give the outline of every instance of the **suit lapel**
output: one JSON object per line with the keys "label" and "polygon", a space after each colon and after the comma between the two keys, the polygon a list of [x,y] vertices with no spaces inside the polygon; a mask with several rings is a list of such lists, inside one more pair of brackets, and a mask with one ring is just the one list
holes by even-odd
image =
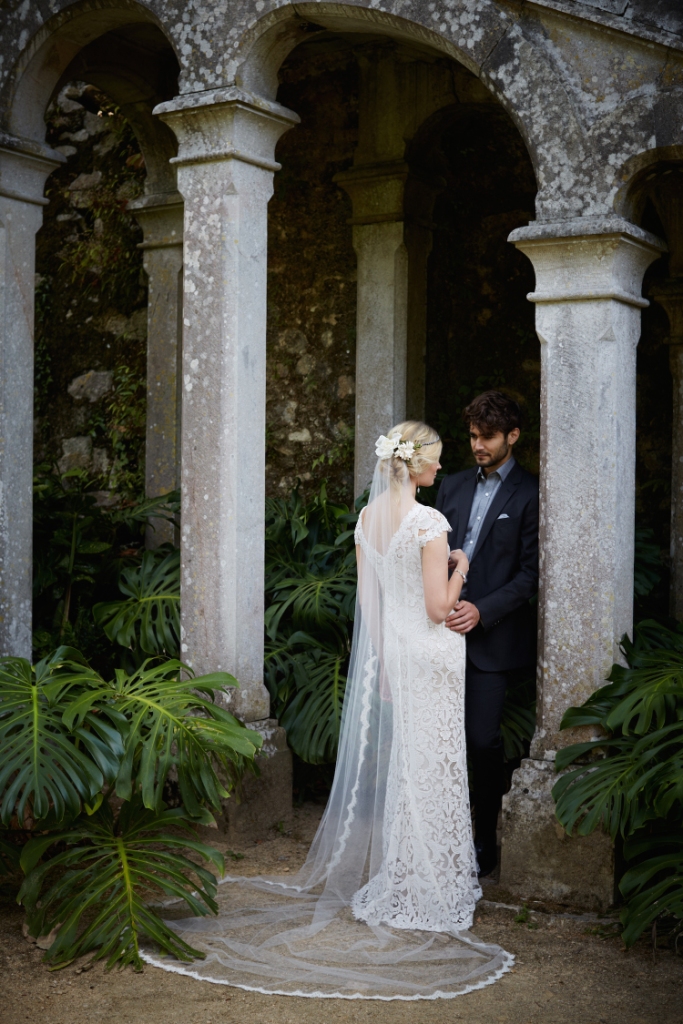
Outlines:
{"label": "suit lapel", "polygon": [[461,549],[464,541],[474,496],[476,485],[477,467],[472,470],[470,477],[466,478],[455,497],[455,503],[457,511],[457,527],[453,534],[454,548]]}
{"label": "suit lapel", "polygon": [[504,508],[507,502],[519,483],[522,475],[518,466],[515,466],[506,479],[500,485],[490,505],[481,528],[474,551],[470,560],[472,562],[480,550],[493,524]]}

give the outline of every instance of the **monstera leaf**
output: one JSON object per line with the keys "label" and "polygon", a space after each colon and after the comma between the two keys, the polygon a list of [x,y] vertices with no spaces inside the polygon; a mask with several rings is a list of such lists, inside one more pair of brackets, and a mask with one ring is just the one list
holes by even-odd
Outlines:
{"label": "monstera leaf", "polygon": [[[162,921],[149,900],[156,895],[183,900],[195,916],[217,911],[215,875],[186,856],[184,851],[197,854],[222,874],[224,870],[223,855],[194,839],[181,808],[156,812],[146,810],[138,800],[124,806],[115,825],[109,806],[104,805],[94,816],[77,821],[69,831],[29,841],[22,854],[22,865],[27,876],[17,899],[26,907],[30,934],[36,936],[47,935],[60,926],[45,958],[64,967],[76,958],[95,950],[94,960],[107,958],[107,966],[132,964],[141,970],[140,942],[143,937],[151,940],[163,951],[184,962],[205,955],[188,945]],[[57,842],[68,847],[40,865],[39,859]],[[52,886],[44,891],[50,877],[55,877]]]}
{"label": "monstera leaf", "polygon": [[180,584],[179,578],[180,551],[174,550],[168,554],[145,551],[140,565],[123,570],[119,582],[119,588],[129,599],[96,604],[93,609],[94,618],[111,640],[129,648],[138,648],[146,654],[165,654],[170,657],[178,657],[180,629],[179,620]]}
{"label": "monstera leaf", "polygon": [[281,717],[281,725],[286,729],[289,745],[306,762],[316,764],[333,762],[336,757],[346,681],[345,668],[347,656],[345,651],[323,648],[319,642],[300,632],[291,637],[294,646],[292,663],[296,691]]}
{"label": "monstera leaf", "polygon": [[124,747],[118,728],[123,720],[105,695],[90,702],[86,713],[75,723],[65,721],[65,716],[75,700],[91,692],[90,687],[99,677],[76,650],[62,647],[32,668],[27,660],[19,658],[0,659],[0,819],[6,826],[15,814],[21,824],[27,814],[36,821],[50,816],[58,821],[77,815],[84,804],[92,800],[106,782],[116,776]]}
{"label": "monstera leaf", "polygon": [[509,760],[525,757],[534,732],[536,721],[536,679],[532,676],[526,676],[507,687],[505,697],[501,726],[505,757]]}
{"label": "monstera leaf", "polygon": [[229,793],[217,773],[216,766],[222,767],[228,783],[254,757],[262,743],[260,734],[247,728],[223,707],[213,701],[215,691],[238,684],[234,677],[221,672],[193,678],[189,669],[179,661],[155,662],[150,659],[131,676],[118,669],[113,684],[99,678],[99,686],[94,686],[71,702],[63,718],[68,726],[76,729],[102,701],[109,700],[126,720],[122,754],[116,778],[116,794],[128,801],[138,791],[146,808],[160,811],[163,804],[163,789],[171,768],[175,767],[185,810],[191,817],[201,816],[205,805],[216,808]]}
{"label": "monstera leaf", "polygon": [[622,937],[626,946],[631,946],[645,930],[650,928],[659,917],[668,916],[678,921],[676,931],[679,935],[683,930],[683,837],[679,830],[676,834],[634,838],[624,844],[624,855],[628,861],[639,860],[626,871],[619,884],[622,895],[629,901],[621,914],[621,921],[624,927]]}

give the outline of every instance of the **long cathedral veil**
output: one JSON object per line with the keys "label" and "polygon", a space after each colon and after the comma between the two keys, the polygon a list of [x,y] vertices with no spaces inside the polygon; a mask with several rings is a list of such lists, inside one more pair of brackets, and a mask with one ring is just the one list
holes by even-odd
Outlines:
{"label": "long cathedral veil", "polygon": [[394,718],[401,695],[397,685],[398,662],[410,660],[411,630],[389,651],[385,642],[385,609],[391,606],[408,607],[411,595],[401,591],[406,584],[399,571],[387,579],[381,568],[403,523],[416,509],[406,461],[396,457],[377,460],[368,503],[357,528],[359,577],[352,649],[342,718],[336,771],[327,806],[303,868],[295,875],[253,878],[225,877],[219,891],[220,912],[216,918],[190,918],[168,921],[190,944],[206,953],[206,958],[188,966],[147,949],[143,957],[153,965],[200,979],[267,993],[319,997],[394,999],[449,998],[492,983],[510,968],[513,958],[499,947],[482,943],[463,927],[436,932],[397,928],[385,923],[368,925],[354,916],[354,896],[380,871],[386,850],[387,781],[394,739]]}

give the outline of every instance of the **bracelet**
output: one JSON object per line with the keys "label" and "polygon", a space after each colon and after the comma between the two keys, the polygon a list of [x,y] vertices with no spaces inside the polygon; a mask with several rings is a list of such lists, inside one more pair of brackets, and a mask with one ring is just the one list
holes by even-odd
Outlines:
{"label": "bracelet", "polygon": [[464,583],[467,583],[467,575],[463,573],[460,569],[456,568],[453,570],[462,577]]}

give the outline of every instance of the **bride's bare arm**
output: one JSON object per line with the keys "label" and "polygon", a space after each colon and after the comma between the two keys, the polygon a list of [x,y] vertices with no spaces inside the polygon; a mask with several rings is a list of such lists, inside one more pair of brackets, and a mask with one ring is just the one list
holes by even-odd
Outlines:
{"label": "bride's bare arm", "polygon": [[426,611],[430,619],[438,624],[443,622],[458,600],[464,583],[461,573],[466,575],[469,565],[467,558],[462,552],[457,552],[455,568],[449,581],[448,576],[448,564],[449,556],[447,534],[444,530],[440,537],[426,543],[422,552],[422,569]]}

